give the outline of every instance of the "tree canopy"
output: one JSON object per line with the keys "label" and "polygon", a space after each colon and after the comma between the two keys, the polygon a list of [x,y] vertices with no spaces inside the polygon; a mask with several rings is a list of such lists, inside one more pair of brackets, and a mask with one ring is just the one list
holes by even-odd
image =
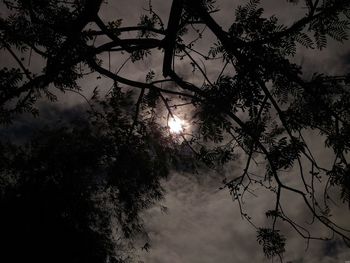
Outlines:
{"label": "tree canopy", "polygon": [[[350,148],[350,76],[348,72],[338,72],[334,75],[317,72],[307,72],[295,59],[300,49],[325,50],[329,41],[347,42],[350,22],[350,2],[346,0],[320,0],[286,1],[302,10],[301,16],[289,25],[282,24],[276,16],[267,16],[258,0],[251,0],[243,5],[238,6],[227,24],[220,25],[215,16],[219,10],[214,0],[173,0],[167,15],[157,13],[150,2],[140,20],[131,26],[119,18],[108,21],[103,17],[102,6],[111,4],[96,0],[44,1],[3,0],[4,13],[0,20],[0,45],[2,56],[12,60],[0,70],[0,124],[9,126],[22,113],[40,114],[39,100],[57,101],[57,91],[80,93],[89,105],[88,119],[59,129],[48,128],[24,146],[16,146],[5,142],[1,143],[1,205],[7,212],[1,227],[21,225],[24,214],[35,214],[27,226],[32,229],[7,228],[5,238],[12,239],[7,245],[14,251],[19,234],[28,230],[28,244],[39,228],[48,229],[38,238],[48,255],[58,250],[66,251],[56,261],[81,262],[106,262],[123,260],[123,249],[117,237],[127,237],[142,227],[138,213],[163,197],[160,180],[167,177],[170,168],[186,169],[184,162],[190,162],[193,170],[203,163],[213,170],[235,160],[236,154],[246,156],[242,174],[224,179],[222,189],[228,189],[241,210],[242,216],[253,224],[253,220],[244,209],[244,196],[258,186],[274,194],[275,202],[266,215],[271,221],[269,227],[257,227],[257,239],[267,257],[282,256],[286,240],[278,228],[280,223],[287,224],[308,241],[312,239],[329,240],[288,217],[288,206],[280,200],[286,194],[301,198],[313,219],[350,245],[349,230],[331,218],[332,202],[350,206],[350,169],[348,152]],[[313,153],[305,134],[312,130],[324,144],[323,149],[331,149],[331,166],[319,162]],[[136,65],[150,59],[157,61],[144,75],[144,81],[122,72],[122,68],[129,62]],[[92,77],[109,79],[113,84],[111,89],[96,88],[89,98],[84,95],[84,80]],[[185,114],[190,127],[177,135],[169,134],[166,121]],[[50,234],[58,236],[57,244],[42,243]],[[74,237],[66,243],[60,241],[65,238],[64,231],[70,231]],[[112,220],[117,220],[121,233],[112,232]],[[291,170],[294,177],[291,184],[283,174]],[[116,61],[122,61],[120,69],[114,70],[111,66]],[[80,243],[72,252],[70,243]],[[52,223],[63,227],[52,230]],[[104,202],[104,206],[96,207],[96,202]],[[257,166],[261,174],[252,173]],[[27,253],[36,250],[29,246]]]}

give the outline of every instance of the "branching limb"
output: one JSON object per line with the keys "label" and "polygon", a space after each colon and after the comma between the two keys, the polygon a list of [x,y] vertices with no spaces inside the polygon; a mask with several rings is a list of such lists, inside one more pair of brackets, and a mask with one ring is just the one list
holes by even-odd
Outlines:
{"label": "branching limb", "polygon": [[150,83],[145,83],[139,82],[124,78],[111,72],[97,64],[97,62],[92,59],[90,59],[89,64],[90,67],[101,74],[113,80],[124,84],[130,86],[137,88],[144,89],[142,88],[156,90],[160,92],[176,95],[190,98],[194,99],[198,99],[196,97],[190,94],[169,90],[163,89],[155,86]]}

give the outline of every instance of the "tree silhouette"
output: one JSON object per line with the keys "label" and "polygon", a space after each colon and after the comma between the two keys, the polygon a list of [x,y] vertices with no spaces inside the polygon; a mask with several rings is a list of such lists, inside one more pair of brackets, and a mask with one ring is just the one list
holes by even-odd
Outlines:
{"label": "tree silhouette", "polygon": [[38,262],[119,262],[129,262],[130,258],[131,242],[136,235],[143,234],[143,225],[139,213],[152,205],[163,196],[163,189],[160,184],[160,180],[168,175],[169,164],[175,162],[169,158],[177,152],[174,142],[160,135],[161,127],[150,128],[150,123],[130,134],[132,127],[121,109],[128,99],[123,93],[115,94],[106,102],[95,102],[94,106],[101,106],[102,110],[95,109],[88,119],[77,120],[73,123],[62,124],[55,128],[47,127],[37,132],[28,144],[22,146],[6,143],[1,143],[1,200],[0,205],[2,213],[0,223],[3,257],[15,262],[34,259]]}
{"label": "tree silhouette", "polygon": [[[4,1],[8,11],[6,16],[0,20],[1,34],[1,48],[11,56],[18,66],[1,70],[0,109],[2,123],[9,123],[17,114],[28,111],[37,114],[35,103],[42,95],[53,101],[57,99],[52,90],[80,92],[79,80],[90,74],[98,74],[113,81],[113,94],[124,94],[126,86],[138,92],[137,98],[133,97],[133,113],[125,112],[127,129],[119,118],[109,124],[108,129],[121,139],[116,141],[117,148],[125,154],[118,156],[114,169],[121,177],[109,183],[115,184],[126,206],[131,206],[132,216],[137,216],[137,200],[153,188],[167,172],[159,168],[146,169],[128,166],[134,164],[146,167],[168,163],[161,154],[153,156],[146,149],[149,145],[143,145],[145,137],[139,137],[135,145],[141,144],[143,149],[130,149],[124,140],[139,136],[142,130],[161,130],[156,120],[162,114],[172,118],[184,107],[193,113],[191,134],[180,134],[183,144],[190,149],[195,157],[212,167],[224,164],[234,159],[235,152],[246,154],[246,164],[241,175],[224,180],[222,188],[227,188],[238,203],[242,214],[250,223],[253,219],[245,212],[242,201],[246,193],[254,186],[260,186],[275,194],[275,204],[265,215],[272,220],[270,228],[257,228],[258,239],[267,257],[281,256],[284,251],[285,239],[277,228],[277,222],[287,223],[300,235],[307,240],[316,239],[327,240],[328,237],[314,235],[305,227],[288,217],[281,199],[284,194],[292,194],[302,199],[314,219],[349,244],[349,231],[331,219],[331,188],[338,192],[335,202],[350,203],[350,181],[348,158],[350,126],[349,74],[328,75],[315,72],[311,77],[306,76],[302,66],[292,62],[299,46],[309,49],[327,49],[327,39],[343,42],[348,39],[350,12],[350,2],[346,0],[318,0],[288,1],[306,8],[306,14],[289,26],[281,24],[275,16],[266,17],[257,0],[250,0],[246,5],[237,7],[232,22],[227,30],[215,20],[214,13],[218,11],[213,0],[173,0],[166,25],[150,5],[136,26],[122,26],[123,20],[104,21],[100,9],[103,1],[88,0],[56,1]],[[162,64],[157,70],[150,69],[143,82],[129,78],[111,69],[111,61],[122,58],[126,53],[128,57],[124,64],[130,61],[136,64],[149,57],[162,58]],[[318,132],[321,140],[325,141],[325,147],[333,150],[333,165],[326,167],[315,159],[304,132],[310,130]],[[22,62],[21,56],[28,54],[31,59],[34,53],[43,66],[39,72],[32,71]],[[301,187],[289,184],[280,174],[293,168],[297,169],[295,181],[301,181]],[[100,140],[100,135],[76,137],[70,132],[70,141],[85,139],[80,145],[88,145]],[[103,155],[98,146],[95,151],[82,154],[79,160],[97,160]],[[163,151],[170,142],[160,143],[155,139],[157,147],[151,146],[152,151]],[[266,172],[262,176],[254,174],[250,170],[252,166],[264,167]],[[191,78],[181,68],[192,68],[195,79]],[[162,193],[148,195],[147,200],[157,199]],[[143,183],[138,181],[146,175],[154,178]],[[47,141],[50,152],[55,141]],[[111,107],[118,113],[124,107]],[[94,161],[88,161],[88,166],[93,165]],[[163,175],[152,174],[155,170]],[[320,197],[320,187],[324,194]],[[25,163],[17,167],[26,167]],[[77,183],[81,180],[77,174]]]}

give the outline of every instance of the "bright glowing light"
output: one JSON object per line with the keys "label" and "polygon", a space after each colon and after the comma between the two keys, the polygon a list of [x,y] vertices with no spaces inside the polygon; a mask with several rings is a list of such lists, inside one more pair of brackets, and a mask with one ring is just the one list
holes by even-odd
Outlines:
{"label": "bright glowing light", "polygon": [[170,119],[168,123],[169,128],[171,133],[181,133],[184,129],[184,123],[185,125],[184,121],[175,116],[175,117]]}

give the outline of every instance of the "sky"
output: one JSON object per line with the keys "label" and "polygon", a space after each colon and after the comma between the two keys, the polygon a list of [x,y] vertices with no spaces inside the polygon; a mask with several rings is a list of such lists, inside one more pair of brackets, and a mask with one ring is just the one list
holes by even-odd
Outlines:
{"label": "sky", "polygon": [[[256,229],[245,220],[241,218],[237,203],[233,201],[227,189],[219,190],[223,177],[233,178],[241,173],[245,161],[241,156],[219,173],[211,171],[202,171],[198,174],[192,174],[173,172],[168,179],[162,183],[167,192],[162,203],[144,212],[143,216],[146,230],[149,234],[151,247],[149,251],[138,249],[138,258],[144,262],[157,263],[165,262],[170,263],[207,263],[218,262],[223,263],[272,262],[265,258],[261,248],[256,241]],[[291,228],[281,224],[282,231],[287,237],[286,252],[284,256],[285,262],[336,263],[350,260],[350,251],[338,238],[326,243],[318,241],[311,241],[307,249],[307,243]],[[294,60],[303,65],[306,78],[315,71],[324,72],[330,74],[348,72],[350,63],[349,48],[334,42],[330,42],[328,48],[322,51],[312,51],[298,47],[298,53]],[[142,8],[147,8],[148,1],[142,0],[123,0],[115,1],[109,0],[107,4],[103,4],[100,14],[104,21],[122,18],[124,26],[135,25],[143,12]],[[269,223],[264,214],[265,210],[272,209],[273,197],[264,191],[256,189],[255,196],[249,194],[246,198],[246,207],[257,226],[263,226]],[[275,15],[280,19],[281,23],[290,24],[305,12],[299,5],[286,4],[286,1],[262,0],[262,5],[266,10],[266,15]],[[78,94],[60,94],[60,100],[51,107],[40,117],[48,120],[52,116],[69,114],[55,109],[78,109],[87,107],[83,99]],[[160,54],[148,59],[141,63],[134,64],[128,63],[121,72],[125,76],[131,77],[135,80],[143,80],[149,67],[156,69],[161,65],[162,58]],[[221,0],[216,2],[220,10],[212,16],[225,28],[233,21],[234,10],[237,5],[247,1]],[[290,216],[305,224],[310,217],[302,201],[292,196],[285,195],[282,202],[288,205]],[[308,133],[307,137],[311,144],[316,155],[324,165],[330,163],[330,153],[324,150],[322,139],[314,133]],[[112,82],[105,79],[96,80],[96,75],[88,79],[83,79],[81,83],[84,88],[84,94],[88,96],[97,84],[102,90],[108,90]],[[156,0],[152,2],[154,8],[166,23],[170,8],[171,1]],[[349,210],[335,209],[334,217],[345,226],[350,227],[350,221]],[[22,129],[29,129],[30,122],[22,118],[17,125],[18,132],[13,136],[18,137]],[[177,67],[193,81],[199,81],[196,76],[190,76],[190,70],[187,66],[180,63]],[[123,56],[111,60],[111,67],[117,69],[124,63]],[[316,224],[311,227],[315,234],[326,234],[326,230]],[[208,75],[214,76],[217,71],[216,65],[207,65]],[[288,173],[287,181],[293,181],[297,173],[293,170]],[[257,172],[263,172],[261,168],[257,168]],[[166,212],[161,206],[167,207]],[[209,34],[208,39],[213,39]],[[184,112],[178,114],[183,116]]]}
{"label": "sky", "polygon": [[[162,212],[159,208],[154,208],[147,212],[145,217],[146,229],[150,232],[151,248],[148,252],[142,252],[141,257],[146,262],[167,262],[172,263],[189,262],[193,263],[230,262],[242,263],[247,262],[272,262],[264,257],[261,247],[256,243],[256,233],[254,228],[241,218],[237,204],[232,201],[227,191],[218,191],[218,183],[217,178],[193,178],[193,176],[177,175],[173,176],[171,180],[166,182],[167,194],[164,204],[168,209],[166,213]],[[329,244],[315,241],[310,243],[307,251],[307,244],[290,229],[282,228],[287,237],[286,252],[284,256],[285,262],[342,262],[349,259],[350,252],[341,242],[335,241]],[[265,218],[264,213],[271,203],[271,198],[260,191],[258,197],[248,197],[250,215],[253,217],[254,221],[264,225]],[[290,204],[294,209],[295,218],[302,218],[306,213],[300,200],[295,200]]]}
{"label": "sky", "polygon": [[[165,213],[159,206],[151,209],[145,213],[145,225],[150,237],[151,248],[148,252],[140,251],[140,259],[149,262],[159,263],[163,262],[176,263],[184,262],[195,263],[207,263],[218,262],[223,263],[272,262],[265,258],[262,251],[256,240],[256,230],[246,221],[241,218],[237,202],[233,202],[228,190],[219,190],[222,176],[236,176],[240,174],[242,167],[241,161],[235,161],[226,169],[224,174],[202,173],[198,175],[174,173],[163,185],[168,190],[162,205],[168,208]],[[312,241],[309,245],[289,227],[280,226],[287,238],[286,252],[284,256],[285,262],[335,263],[350,260],[350,251],[337,239],[327,243],[319,241]],[[348,71],[350,62],[348,58],[349,50],[346,46],[330,41],[328,48],[322,51],[311,51],[298,47],[298,53],[294,61],[303,65],[305,77],[309,77],[315,71],[331,74]],[[276,15],[281,23],[289,25],[296,19],[304,14],[304,10],[299,6],[288,4],[284,1],[262,0],[262,4],[266,11],[266,15]],[[265,226],[268,222],[264,214],[273,204],[272,196],[263,191],[256,190],[257,197],[247,196],[247,209],[258,226]],[[302,201],[292,196],[286,195],[283,201],[288,204],[289,215],[303,223],[311,219]],[[216,1],[220,9],[214,16],[220,24],[228,26],[233,19],[234,10],[237,5],[246,1]],[[323,142],[316,134],[311,133],[306,135],[311,143],[315,154],[320,159],[322,164],[330,164],[330,152],[324,151]],[[137,17],[134,7],[143,2],[134,0],[118,11],[118,15],[129,15],[133,18]],[[168,14],[170,1],[153,1],[153,6],[164,18]],[[333,215],[345,226],[349,226],[349,211],[340,209]],[[315,234],[327,233],[320,225],[315,224],[312,228]],[[296,175],[296,171],[291,171],[289,175],[292,181]],[[108,14],[114,12],[109,8]],[[212,70],[207,66],[208,71]]]}

